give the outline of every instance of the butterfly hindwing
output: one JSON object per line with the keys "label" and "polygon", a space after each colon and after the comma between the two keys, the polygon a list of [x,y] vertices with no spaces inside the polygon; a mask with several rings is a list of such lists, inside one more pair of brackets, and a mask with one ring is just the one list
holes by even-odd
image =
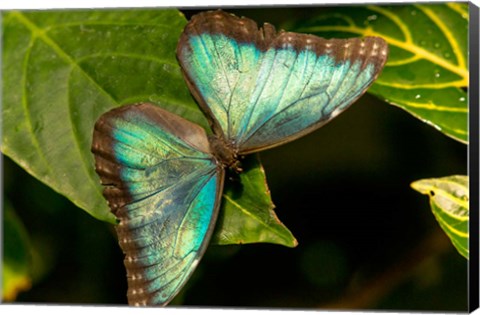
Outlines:
{"label": "butterfly hindwing", "polygon": [[276,33],[274,27],[266,23],[261,30],[251,19],[237,17],[221,11],[196,14],[186,27],[177,47],[177,56],[193,94],[209,118],[216,133],[222,132],[225,138],[236,144],[240,153],[250,153],[290,141],[316,129],[333,118],[361,96],[379,74],[387,58],[387,45],[383,39],[375,37],[329,40],[310,35],[285,32]]}
{"label": "butterfly hindwing", "polygon": [[195,268],[205,249],[211,234],[218,210],[224,175],[223,170],[218,167],[210,152],[207,136],[202,128],[160,108],[149,104],[140,104],[121,107],[106,113],[96,123],[94,133],[92,147],[96,162],[96,170],[105,186],[104,194],[119,222],[116,228],[120,245],[125,254],[125,263],[128,281],[128,300],[131,305],[166,304],[173,298],[187,280]]}

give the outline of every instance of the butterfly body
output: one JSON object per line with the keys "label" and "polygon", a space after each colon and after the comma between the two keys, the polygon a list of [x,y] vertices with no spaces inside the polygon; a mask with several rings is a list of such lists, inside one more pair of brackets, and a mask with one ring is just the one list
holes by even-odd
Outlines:
{"label": "butterfly body", "polygon": [[165,305],[176,295],[194,271],[208,244],[219,210],[226,168],[241,172],[239,158],[244,155],[280,145],[298,138],[320,127],[351,105],[368,87],[378,75],[386,60],[387,45],[381,38],[349,39],[324,39],[310,35],[276,31],[272,25],[266,23],[260,30],[253,20],[237,17],[221,11],[199,13],[187,24],[177,46],[177,57],[189,89],[209,121],[213,134],[209,135],[200,127],[155,105],[144,103],[116,108],[100,117],[95,126],[92,145],[97,171],[105,188],[104,195],[119,222],[116,228],[120,245],[125,254],[125,263],[129,288],[127,294],[130,305]]}
{"label": "butterfly body", "polygon": [[236,147],[234,142],[225,139],[216,135],[211,135],[207,138],[209,139],[210,147],[212,153],[215,157],[218,163],[222,165],[224,168],[228,168],[239,171],[239,161],[238,148]]}

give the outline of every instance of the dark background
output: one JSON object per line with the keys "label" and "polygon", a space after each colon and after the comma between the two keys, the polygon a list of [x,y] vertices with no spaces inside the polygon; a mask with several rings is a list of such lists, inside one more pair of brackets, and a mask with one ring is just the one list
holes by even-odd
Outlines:
{"label": "dark background", "polygon": [[[207,306],[270,308],[371,309],[465,311],[467,307],[467,260],[457,253],[437,224],[428,204],[428,198],[410,188],[410,183],[418,179],[467,173],[467,146],[456,142],[398,108],[389,105],[367,94],[344,113],[314,133],[293,142],[260,154],[278,216],[297,238],[299,245],[293,249],[271,244],[258,244],[238,246],[210,246],[194,275],[172,304]],[[34,284],[30,290],[19,295],[17,301],[22,303],[79,304],[126,305],[126,279],[122,256],[112,225],[97,220],[30,176],[8,158],[4,156],[4,199],[9,200],[26,227],[34,250],[33,261]],[[283,15],[272,10],[272,24],[281,23]],[[254,11],[238,10],[237,14],[254,18],[259,15]]]}

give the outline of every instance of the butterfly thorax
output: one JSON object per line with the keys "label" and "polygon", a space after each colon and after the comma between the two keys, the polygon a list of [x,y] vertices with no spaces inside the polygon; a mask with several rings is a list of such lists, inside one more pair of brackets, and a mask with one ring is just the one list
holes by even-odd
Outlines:
{"label": "butterfly thorax", "polygon": [[235,146],[233,141],[229,141],[220,136],[212,135],[208,137],[210,145],[210,148],[217,161],[222,165],[222,167],[231,169],[238,173],[242,171],[238,157],[238,150]]}

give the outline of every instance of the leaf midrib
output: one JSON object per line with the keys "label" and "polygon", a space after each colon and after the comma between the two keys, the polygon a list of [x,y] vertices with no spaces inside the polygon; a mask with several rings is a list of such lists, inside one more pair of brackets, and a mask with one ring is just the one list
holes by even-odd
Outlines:
{"label": "leaf midrib", "polygon": [[[31,21],[24,15],[21,12],[15,11],[11,13],[11,14],[32,32],[32,42],[35,38],[39,38],[52,49],[62,58],[69,64],[80,71],[89,80],[101,91],[105,94],[116,104],[117,103],[112,96],[108,93],[79,66],[77,62],[73,59],[58,46],[51,38],[47,36],[45,31],[39,28]],[[78,133],[74,127],[73,121],[71,124],[71,129],[79,155],[82,160],[82,165],[84,170],[87,177],[94,187],[99,183],[92,178],[91,174],[87,168],[88,164],[83,153],[79,145],[80,142]],[[101,196],[101,192],[99,190],[95,190],[97,194]],[[49,169],[51,169],[50,166],[47,162]],[[71,113],[71,110],[68,111]]]}
{"label": "leaf midrib", "polygon": [[443,33],[447,39],[457,59],[458,63],[458,67],[463,68],[461,69],[466,69],[466,64],[465,59],[462,53],[458,43],[453,35],[443,21],[429,8],[423,5],[417,4],[416,6],[426,15],[430,18]]}

